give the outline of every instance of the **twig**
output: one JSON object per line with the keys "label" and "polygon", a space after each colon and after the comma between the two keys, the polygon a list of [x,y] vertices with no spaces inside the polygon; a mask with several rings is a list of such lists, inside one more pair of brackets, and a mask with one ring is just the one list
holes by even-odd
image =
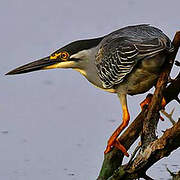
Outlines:
{"label": "twig", "polygon": [[172,177],[175,175],[174,173],[170,171],[168,167],[166,165],[166,170],[169,172]]}
{"label": "twig", "polygon": [[137,147],[135,149],[128,163],[126,168],[128,169],[130,166],[136,154],[140,148],[141,148],[142,144],[143,143],[139,142]]}
{"label": "twig", "polygon": [[170,121],[173,125],[177,122],[173,120],[172,116],[174,112],[175,108],[173,108],[171,112],[170,113],[169,115],[164,109],[160,111],[170,120]]}

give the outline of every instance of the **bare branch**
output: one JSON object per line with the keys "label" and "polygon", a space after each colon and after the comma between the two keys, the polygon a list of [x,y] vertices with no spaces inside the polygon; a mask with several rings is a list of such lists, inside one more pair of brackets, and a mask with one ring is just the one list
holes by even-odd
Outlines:
{"label": "bare branch", "polygon": [[[121,166],[123,157],[123,154],[115,148],[109,154],[105,155],[105,156],[102,168],[99,176],[98,179],[99,180],[113,179],[116,175],[117,179],[123,178],[125,180],[127,176],[129,180],[130,179],[137,178],[139,177],[143,177],[145,173],[141,171],[137,171],[138,173],[135,172],[131,173],[127,171],[125,171],[126,167],[127,166]],[[142,129],[142,123],[145,117],[147,116],[145,110],[143,110],[128,128],[119,139],[122,144],[127,148],[125,149],[129,149],[130,147],[135,141],[139,136]],[[164,95],[167,104],[171,101],[175,99],[178,95],[180,91],[180,74],[179,74],[176,79],[172,82],[166,88],[163,92],[163,97]],[[169,72],[172,66],[172,63],[174,60],[180,44],[180,32],[177,32],[175,37],[173,41],[175,48],[175,50],[173,54],[172,53],[170,57],[168,57],[171,63],[170,63],[166,69],[166,74],[164,71],[162,77],[161,75],[161,79],[164,75],[166,80],[168,79],[167,75],[166,77],[168,70]],[[147,169],[149,168],[148,163],[146,165],[146,162],[144,168]],[[159,106],[161,101],[160,99],[158,103],[155,102],[155,104],[159,104]],[[160,110],[160,106],[156,109]],[[165,84],[162,84],[163,87],[165,87]],[[149,147],[148,143],[147,142],[147,147]],[[148,152],[145,147],[146,152]],[[113,172],[115,174],[112,176]],[[152,143],[156,141],[158,140],[151,142]],[[162,97],[162,93],[161,96],[159,97]],[[153,112],[152,115],[154,116]]]}
{"label": "bare branch", "polygon": [[[180,147],[180,140],[179,142],[180,134],[180,120],[178,120],[178,122],[171,128],[166,130],[164,134],[158,139],[149,144],[147,148],[146,148],[138,158],[130,170],[132,172],[136,170],[137,168],[145,171],[145,173],[147,169],[156,162],[162,158],[169,155],[171,152],[179,147]],[[141,169],[140,167],[142,164],[143,161],[145,163]],[[137,163],[140,162],[140,164]]]}
{"label": "bare branch", "polygon": [[[167,129],[163,135],[158,139],[150,143],[147,147],[136,159],[132,165],[128,170],[125,165],[116,170],[114,174],[107,180],[116,180],[120,179],[127,180],[136,179],[142,177],[144,178],[144,176],[148,168],[152,166],[155,163],[164,157],[168,156],[171,152],[179,147],[180,147],[180,140],[179,142],[180,136],[180,120],[178,120],[178,122],[171,128]],[[146,177],[148,178],[147,174]]]}

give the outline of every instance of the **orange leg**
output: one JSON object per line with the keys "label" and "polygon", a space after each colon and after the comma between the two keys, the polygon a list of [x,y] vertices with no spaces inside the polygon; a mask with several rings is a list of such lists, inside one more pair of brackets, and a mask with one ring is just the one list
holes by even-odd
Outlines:
{"label": "orange leg", "polygon": [[166,105],[166,101],[164,97],[163,96],[161,104],[162,108],[163,109],[164,109]]}
{"label": "orange leg", "polygon": [[[152,94],[148,94],[145,100],[140,103],[141,109],[145,108],[144,107],[144,106],[148,106],[150,103],[152,99],[153,95]],[[166,105],[166,101],[164,97],[162,99],[161,105],[162,109],[164,109]],[[163,122],[164,120],[164,118],[160,116],[160,118]]]}
{"label": "orange leg", "polygon": [[144,107],[149,105],[152,99],[153,95],[152,94],[148,94],[145,100],[143,100],[140,104],[142,110]]}
{"label": "orange leg", "polygon": [[[150,103],[152,99],[153,95],[152,94],[148,94],[145,100],[140,103],[141,108],[143,109],[145,105],[146,106],[147,104],[147,107]],[[162,109],[164,109],[166,105],[166,101],[164,97],[162,99],[161,105]]]}
{"label": "orange leg", "polygon": [[122,106],[123,114],[123,121],[120,125],[114,132],[111,136],[108,141],[108,144],[105,151],[103,152],[106,154],[111,151],[113,147],[115,147],[121,150],[124,154],[125,155],[128,157],[129,155],[127,152],[127,151],[123,145],[121,145],[118,139],[118,137],[119,135],[128,124],[130,117],[127,106],[126,99],[126,95],[119,95]]}

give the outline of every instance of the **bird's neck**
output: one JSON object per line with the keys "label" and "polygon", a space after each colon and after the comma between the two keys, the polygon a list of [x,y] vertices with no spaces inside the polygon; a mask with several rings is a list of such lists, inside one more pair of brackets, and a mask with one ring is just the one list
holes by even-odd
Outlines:
{"label": "bird's neck", "polygon": [[102,82],[101,82],[99,77],[97,73],[97,70],[95,64],[95,55],[97,52],[97,47],[92,48],[87,50],[83,50],[81,51],[76,54],[76,58],[78,58],[80,59],[76,67],[72,68],[79,72],[85,77],[86,77],[86,79],[94,85],[99,87],[99,86],[101,87],[102,86]]}
{"label": "bird's neck", "polygon": [[78,54],[80,59],[84,59],[78,63],[77,67],[73,68],[74,69],[79,72],[92,84],[96,87],[104,90],[110,92],[114,92],[114,89],[105,89],[103,86],[102,82],[99,77],[98,74],[97,69],[95,63],[95,54],[97,54],[98,49],[99,48],[95,47],[93,48],[79,52],[79,54]]}

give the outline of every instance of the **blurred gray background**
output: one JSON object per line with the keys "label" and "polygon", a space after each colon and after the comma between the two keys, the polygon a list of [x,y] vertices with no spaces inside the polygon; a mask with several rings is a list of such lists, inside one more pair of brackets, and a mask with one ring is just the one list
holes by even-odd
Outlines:
{"label": "blurred gray background", "polygon": [[[1,55],[0,78],[1,89],[0,98],[0,179],[5,180],[86,180],[95,179],[98,175],[103,159],[103,153],[108,138],[121,121],[121,109],[120,104],[116,95],[104,92],[91,86],[80,74],[71,70],[58,70],[41,71],[22,75],[12,76],[4,76],[5,73],[18,66],[48,55],[55,50],[74,40],[101,36],[124,26],[143,23],[149,23],[160,28],[172,39],[176,31],[180,29],[180,0],[171,1],[157,0],[146,1],[142,0],[116,0],[112,1],[98,0],[68,0],[64,1],[60,0],[33,0],[29,1],[25,0],[1,0],[0,5],[0,20],[1,24],[0,33],[0,47]],[[172,170],[176,170],[180,169],[180,151],[176,150],[169,158],[165,158],[151,168],[148,172],[150,176],[156,179],[168,179],[169,175],[166,169],[166,165]],[[131,122],[140,110],[139,103],[145,98],[146,94],[128,98],[131,117]],[[180,114],[179,106],[175,102],[168,106],[167,113],[175,106],[174,118],[176,121]],[[161,135],[161,131],[171,126],[169,120],[165,119],[165,121],[159,123],[158,131],[158,135]],[[173,76],[179,71],[176,67],[173,72]],[[177,58],[180,59],[180,52]],[[128,152],[132,153],[133,149]]]}

